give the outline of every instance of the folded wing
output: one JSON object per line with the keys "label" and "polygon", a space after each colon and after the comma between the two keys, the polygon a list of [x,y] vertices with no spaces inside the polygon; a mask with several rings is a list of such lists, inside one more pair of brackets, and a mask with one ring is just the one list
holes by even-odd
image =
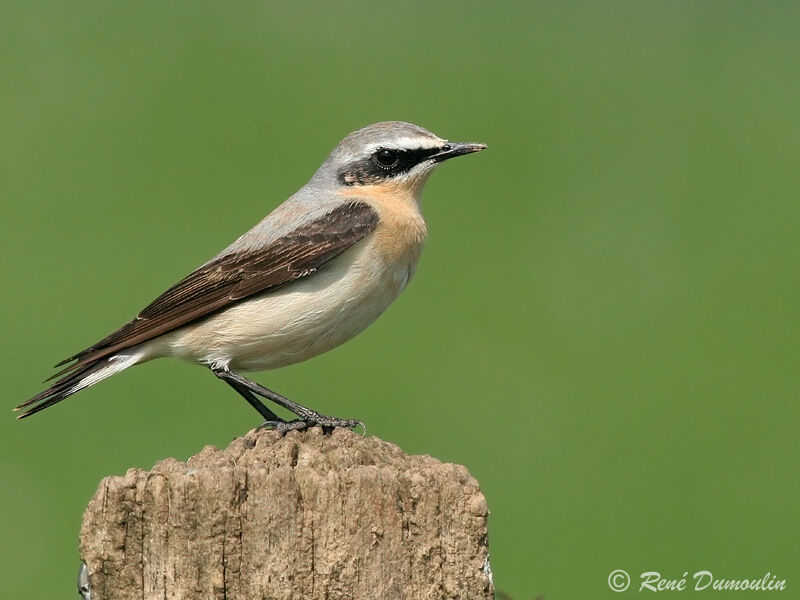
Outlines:
{"label": "folded wing", "polygon": [[75,361],[50,379],[61,377],[51,388],[22,404],[19,408],[47,399],[58,389],[67,387],[74,375],[85,372],[94,365],[116,353],[208,316],[248,297],[275,289],[285,284],[313,273],[374,230],[378,222],[378,214],[369,206],[361,201],[343,204],[315,220],[301,226],[271,243],[262,247],[221,256],[197,269],[153,301],[134,319],[95,344],[56,365],[60,366]]}

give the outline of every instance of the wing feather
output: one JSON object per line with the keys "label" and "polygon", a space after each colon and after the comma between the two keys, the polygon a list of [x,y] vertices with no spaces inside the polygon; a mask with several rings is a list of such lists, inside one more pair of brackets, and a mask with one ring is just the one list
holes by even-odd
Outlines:
{"label": "wing feather", "polygon": [[362,202],[352,202],[340,206],[321,217],[300,227],[262,248],[222,256],[202,266],[162,294],[141,311],[136,318],[97,343],[56,365],[60,366],[74,360],[78,360],[54,376],[59,376],[79,368],[84,365],[129,347],[139,344],[214,313],[234,303],[256,294],[276,289],[282,285],[311,274],[374,230],[378,222],[378,215],[370,206]]}

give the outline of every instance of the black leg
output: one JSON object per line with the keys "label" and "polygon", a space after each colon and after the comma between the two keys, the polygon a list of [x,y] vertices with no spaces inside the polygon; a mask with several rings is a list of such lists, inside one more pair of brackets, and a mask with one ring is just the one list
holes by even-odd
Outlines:
{"label": "black leg", "polygon": [[[323,415],[311,409],[302,406],[281,395],[274,392],[263,386],[227,369],[212,369],[216,376],[228,383],[248,400],[269,422],[263,425],[272,425],[277,429],[283,431],[306,428],[315,425],[319,425],[326,429],[331,429],[336,427],[353,428],[359,426],[364,428],[363,422],[353,419],[341,419]],[[288,422],[267,418],[261,410],[242,392],[246,390],[251,394],[256,394],[273,402],[297,415],[299,419]],[[267,410],[262,404],[255,399],[260,406]]]}
{"label": "black leg", "polygon": [[234,389],[264,418],[267,423],[280,423],[285,421],[263,404],[249,389],[234,381],[222,378]]}

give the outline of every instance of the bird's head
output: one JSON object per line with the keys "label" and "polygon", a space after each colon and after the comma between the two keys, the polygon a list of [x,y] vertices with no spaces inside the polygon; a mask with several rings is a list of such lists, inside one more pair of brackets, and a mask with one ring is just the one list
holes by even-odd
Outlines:
{"label": "bird's head", "polygon": [[335,185],[356,190],[366,186],[375,186],[407,191],[418,194],[431,172],[445,160],[485,149],[485,144],[454,142],[443,139],[421,127],[407,122],[391,121],[370,125],[347,135],[332,152],[317,176],[335,179]]}

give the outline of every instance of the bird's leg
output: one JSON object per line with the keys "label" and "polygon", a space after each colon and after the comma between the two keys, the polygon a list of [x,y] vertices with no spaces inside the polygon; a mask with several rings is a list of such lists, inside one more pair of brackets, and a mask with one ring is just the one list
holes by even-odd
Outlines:
{"label": "bird's leg", "polygon": [[[227,383],[241,395],[266,421],[259,427],[271,426],[275,426],[279,424],[286,423],[286,421],[277,415],[267,407],[246,387],[237,382],[228,379],[222,378]],[[217,371],[213,372],[219,377]]]}
{"label": "bird's leg", "polygon": [[[275,392],[228,369],[220,368],[212,368],[215,375],[229,384],[247,399],[268,421],[261,426],[271,426],[280,431],[287,431],[297,429],[302,429],[315,425],[319,425],[326,429],[332,429],[336,427],[351,428],[359,426],[364,427],[363,422],[353,419],[342,419],[326,416],[303,406]],[[273,402],[297,415],[298,419],[287,422],[279,419],[254,398],[257,404],[253,403],[245,393],[245,390],[252,398],[252,394],[256,394]],[[259,405],[276,418],[269,418],[260,410]]]}

